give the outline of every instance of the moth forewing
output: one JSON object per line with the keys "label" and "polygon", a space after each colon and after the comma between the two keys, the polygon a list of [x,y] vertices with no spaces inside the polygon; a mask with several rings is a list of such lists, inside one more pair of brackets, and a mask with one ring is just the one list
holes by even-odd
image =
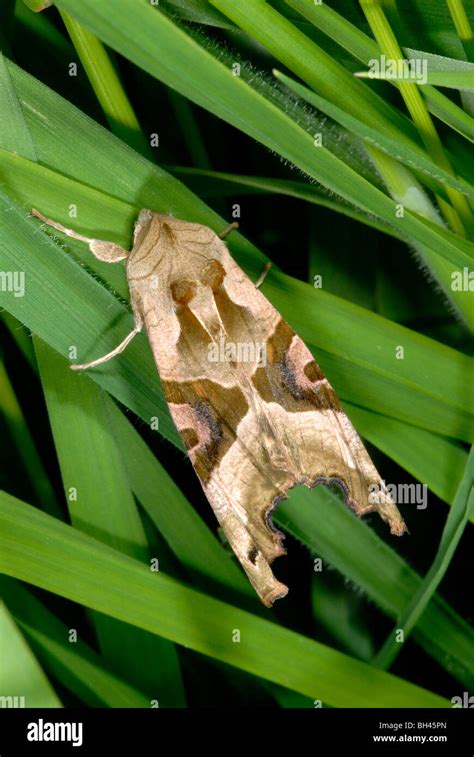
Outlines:
{"label": "moth forewing", "polygon": [[[289,590],[275,578],[269,565],[284,552],[281,533],[272,526],[270,512],[293,486],[335,483],[341,488],[347,505],[360,515],[376,510],[397,536],[405,531],[405,524],[352,424],[344,413],[334,391],[303,342],[232,259],[224,242],[210,228],[142,209],[135,225],[133,250],[129,254],[112,244],[82,237],[95,255],[98,249],[104,257],[126,259],[127,275],[136,327],[114,351],[84,367],[95,365],[121,352],[144,322],[169,409],[206,495],[231,546],[264,605],[269,606]],[[57,230],[71,232],[51,222]]]}

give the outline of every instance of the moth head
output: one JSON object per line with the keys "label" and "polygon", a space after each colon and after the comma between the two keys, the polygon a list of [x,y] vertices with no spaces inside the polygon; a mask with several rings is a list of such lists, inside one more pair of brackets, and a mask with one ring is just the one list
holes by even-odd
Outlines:
{"label": "moth head", "polygon": [[140,246],[148,235],[156,232],[159,235],[162,216],[148,209],[142,209],[140,212],[134,225],[133,242],[133,249],[140,247]]}
{"label": "moth head", "polygon": [[[213,231],[204,225],[182,221],[171,216],[154,212],[148,209],[142,209],[135,224],[133,248],[128,260],[127,266],[129,279],[146,283],[147,287],[151,286],[151,279],[161,279],[165,285],[170,287],[173,300],[177,305],[187,305],[197,297],[208,296],[220,287],[225,276],[224,267],[215,256],[217,250],[219,256],[221,242]],[[217,239],[219,248],[214,247]]]}

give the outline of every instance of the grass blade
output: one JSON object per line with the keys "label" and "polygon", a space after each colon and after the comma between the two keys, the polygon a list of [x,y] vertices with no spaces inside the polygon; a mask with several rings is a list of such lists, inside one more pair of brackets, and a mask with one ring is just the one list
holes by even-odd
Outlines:
{"label": "grass blade", "polygon": [[[367,66],[370,60],[380,58],[381,50],[375,41],[326,4],[316,6],[309,0],[285,0],[286,4],[296,10],[305,18],[326,34],[357,59]],[[448,98],[433,87],[427,85],[423,90],[423,94],[430,112],[467,139],[474,142],[474,119]],[[411,51],[405,48],[404,51],[409,58]]]}
{"label": "grass blade", "polygon": [[148,157],[152,156],[151,149],[142,132],[135,114],[108,54],[101,42],[66,13],[62,11],[61,16],[88,77],[113,133],[140,153]]}
{"label": "grass blade", "polygon": [[[450,704],[440,696],[364,664],[289,630],[191,590],[160,574],[152,574],[145,566],[4,493],[0,496],[0,568],[6,574],[29,582],[89,607],[162,636],[306,695],[335,706],[420,707],[446,707]],[[232,643],[233,628],[240,631],[240,643]],[[352,684],[356,678],[359,683],[355,691]]]}
{"label": "grass blade", "polygon": [[[322,558],[352,580],[391,617],[397,617],[420,587],[422,580],[399,555],[377,536],[373,529],[365,522],[355,519],[335,494],[325,488],[315,489],[309,495],[301,488],[293,490],[289,501],[281,504],[275,515],[276,523],[308,546],[313,554]],[[455,613],[440,597],[435,596],[414,628],[414,638],[435,658],[470,689],[474,684],[474,634],[472,628]]]}
{"label": "grass blade", "polygon": [[318,109],[325,113],[369,144],[395,158],[404,164],[429,177],[436,183],[451,187],[474,200],[474,187],[467,182],[437,165],[420,150],[393,140],[348,114],[344,111],[278,71],[274,71],[274,75],[291,90]]}
{"label": "grass blade", "polygon": [[63,707],[55,692],[3,601],[0,601],[0,637],[2,641],[2,673],[0,683],[0,695],[2,699],[2,707],[47,707],[56,708]]}
{"label": "grass blade", "polygon": [[419,620],[425,610],[427,605],[440,583],[448,568],[457,546],[474,511],[474,494],[473,490],[474,472],[474,446],[471,450],[463,478],[448,516],[436,557],[418,590],[409,603],[397,621],[395,632],[391,632],[382,648],[374,658],[373,663],[378,666],[385,669],[391,665],[402,648],[397,639],[399,631],[403,632],[404,642]]}
{"label": "grass blade", "polygon": [[102,659],[79,637],[73,645],[69,640],[70,629],[52,613],[30,592],[20,583],[4,576],[0,576],[0,592],[16,622],[32,647],[46,670],[57,679],[77,697],[90,706],[127,707],[150,707],[149,699],[115,676],[105,667]]}
{"label": "grass blade", "polygon": [[[35,338],[35,348],[69,509],[73,526],[146,564],[151,557],[136,505],[128,486],[121,453],[115,444],[111,430],[107,399],[103,391],[86,376],[74,374],[65,360]],[[184,695],[178,659],[175,648],[168,642],[99,614],[95,614],[94,621],[103,654],[113,670],[166,707],[184,706]]]}

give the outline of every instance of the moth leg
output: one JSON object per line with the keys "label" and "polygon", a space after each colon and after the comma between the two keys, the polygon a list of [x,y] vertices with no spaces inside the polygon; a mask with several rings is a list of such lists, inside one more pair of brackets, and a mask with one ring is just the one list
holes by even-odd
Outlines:
{"label": "moth leg", "polygon": [[220,239],[224,239],[231,231],[236,230],[239,226],[238,222],[234,222],[230,224],[218,235]]}
{"label": "moth leg", "polygon": [[44,223],[72,238],[73,238],[88,244],[90,250],[95,257],[105,262],[113,263],[127,258],[129,253],[124,249],[113,242],[86,237],[46,217],[34,208],[30,212]]}
{"label": "moth leg", "polygon": [[267,261],[262,272],[255,283],[255,287],[258,288],[261,286],[265,279],[271,267],[272,263],[269,261]]}
{"label": "moth leg", "polygon": [[77,371],[92,368],[104,363],[122,353],[135,336],[137,334],[141,331],[143,323],[140,315],[135,314],[135,325],[133,329],[118,346],[108,353],[88,363],[82,364],[74,364],[70,365],[70,368]]}

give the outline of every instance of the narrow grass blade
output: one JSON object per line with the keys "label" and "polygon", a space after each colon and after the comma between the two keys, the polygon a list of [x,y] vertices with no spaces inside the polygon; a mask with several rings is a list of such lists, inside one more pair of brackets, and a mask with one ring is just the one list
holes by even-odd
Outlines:
{"label": "narrow grass blade", "polygon": [[[57,453],[72,522],[74,526],[144,563],[148,563],[151,556],[136,505],[128,485],[121,454],[112,436],[106,394],[86,376],[74,374],[65,360],[47,346],[35,338],[35,347]],[[184,695],[177,652],[170,643],[99,614],[94,619],[102,651],[106,660],[119,675],[166,707],[184,706]]]}
{"label": "narrow grass blade", "polygon": [[[380,607],[391,617],[395,618],[401,613],[422,583],[422,578],[387,544],[381,540],[367,523],[356,519],[335,493],[324,488],[315,489],[309,495],[301,488],[297,488],[291,494],[290,500],[281,504],[274,517],[277,524],[308,546],[312,553],[351,578]],[[474,633],[471,627],[454,612],[441,597],[435,596],[420,618],[413,632],[415,639],[435,658],[470,689],[474,684]],[[407,514],[410,529],[419,534],[419,522],[415,525]]]}
{"label": "narrow grass blade", "polygon": [[104,665],[104,660],[79,637],[74,644],[69,641],[70,629],[30,592],[21,583],[2,575],[0,579],[0,592],[17,624],[40,660],[45,670],[86,704],[95,707],[150,707],[150,702],[146,697],[118,678]]}
{"label": "narrow grass blade", "polygon": [[391,665],[402,648],[402,644],[398,643],[398,635],[401,630],[403,634],[403,641],[405,641],[423,614],[430,600],[438,587],[448,568],[457,546],[474,511],[474,494],[473,490],[474,474],[474,446],[471,450],[466,466],[464,474],[451,509],[448,516],[435,559],[418,589],[397,621],[397,628],[390,633],[384,645],[374,658],[373,663],[379,667],[386,669]]}
{"label": "narrow grass blade", "polygon": [[454,188],[472,199],[474,198],[474,187],[466,181],[456,176],[434,163],[423,151],[409,145],[405,145],[370,127],[305,87],[278,71],[274,71],[274,75],[294,92],[319,110],[324,112],[367,143],[374,146],[408,166],[433,180],[433,184],[440,184],[442,193],[444,185]]}
{"label": "narrow grass blade", "polygon": [[60,700],[44,673],[37,660],[3,601],[0,601],[0,637],[2,641],[2,660],[0,680],[0,694],[3,707],[56,708],[62,707]]}
{"label": "narrow grass blade", "polygon": [[[316,6],[309,0],[285,0],[286,4],[294,9],[362,63],[367,66],[370,60],[380,58],[381,50],[375,41],[359,29],[326,3]],[[474,119],[448,98],[433,87],[427,85],[423,90],[423,94],[430,112],[470,141],[474,141]],[[404,49],[405,54],[410,55],[409,49]]]}
{"label": "narrow grass blade", "polygon": [[[0,568],[5,573],[167,638],[242,669],[334,706],[379,707],[447,707],[450,703],[438,695],[362,663],[301,635],[187,588],[161,574],[152,574],[145,566],[68,526],[3,493],[0,499]],[[237,628],[240,633],[240,643],[232,643],[232,633]]]}
{"label": "narrow grass blade", "polygon": [[[405,53],[409,59],[426,61],[426,67],[428,82],[431,78],[434,84],[437,76],[439,75],[439,85],[461,90],[474,91],[474,63],[468,61],[450,58],[445,56],[432,54],[425,51],[417,50],[410,48],[406,48]],[[422,87],[427,85],[421,82]]]}
{"label": "narrow grass blade", "polygon": [[468,60],[473,61],[474,59],[474,34],[465,8],[462,0],[446,0],[450,13],[458,35],[462,44]]}
{"label": "narrow grass blade", "polygon": [[101,42],[66,13],[62,11],[61,16],[108,122],[113,133],[140,153],[151,159],[152,153],[149,143],[145,139],[136,116],[116,71],[107,52]]}
{"label": "narrow grass blade", "polygon": [[[432,71],[428,70],[426,77],[426,81],[417,81],[418,86],[423,86],[427,84],[450,88],[470,93],[474,93],[474,71]],[[367,72],[361,71],[356,73],[356,76],[360,78],[384,80],[391,80],[401,82],[406,81],[406,74],[400,73],[396,73],[392,74],[387,72]]]}

